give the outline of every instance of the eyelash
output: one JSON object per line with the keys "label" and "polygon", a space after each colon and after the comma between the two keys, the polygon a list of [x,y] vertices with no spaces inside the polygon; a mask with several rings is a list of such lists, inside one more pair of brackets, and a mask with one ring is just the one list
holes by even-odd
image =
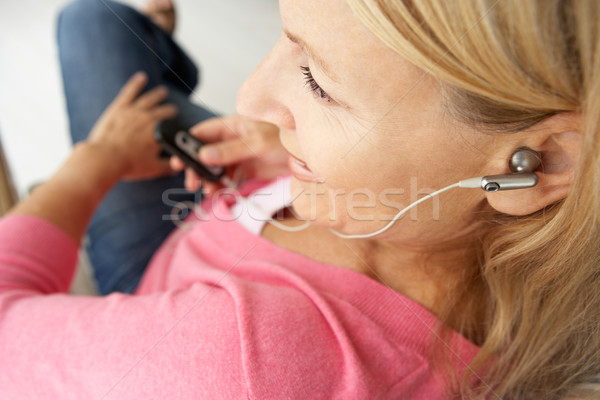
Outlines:
{"label": "eyelash", "polygon": [[329,103],[333,101],[333,100],[319,85],[315,80],[309,67],[301,66],[300,68],[304,76],[305,80],[305,86],[309,86],[312,92],[321,99]]}

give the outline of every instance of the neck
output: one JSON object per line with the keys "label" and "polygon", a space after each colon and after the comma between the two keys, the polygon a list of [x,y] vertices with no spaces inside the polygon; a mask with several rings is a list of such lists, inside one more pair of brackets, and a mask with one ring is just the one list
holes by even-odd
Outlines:
{"label": "neck", "polygon": [[345,266],[364,274],[392,289],[416,301],[437,315],[444,314],[445,300],[452,296],[466,270],[474,266],[477,258],[476,242],[463,237],[433,246],[418,245],[412,244],[408,246],[385,241],[369,240],[343,240],[339,245],[347,249],[348,258]]}
{"label": "neck", "polygon": [[[466,318],[474,323],[479,319],[477,310],[456,316],[449,313],[448,304],[467,301],[473,298],[468,296],[473,285],[478,284],[474,279],[477,271],[477,247],[478,239],[472,230],[445,242],[426,245],[413,243],[401,244],[385,240],[365,239],[343,239],[332,233],[329,229],[313,225],[306,229],[298,232],[285,232],[267,223],[261,235],[283,247],[311,258],[317,261],[353,270],[366,275],[395,291],[421,304],[443,320],[450,327],[459,330],[463,323],[454,321],[462,321]],[[298,221],[288,213],[282,222],[290,226],[302,225],[303,221]]]}

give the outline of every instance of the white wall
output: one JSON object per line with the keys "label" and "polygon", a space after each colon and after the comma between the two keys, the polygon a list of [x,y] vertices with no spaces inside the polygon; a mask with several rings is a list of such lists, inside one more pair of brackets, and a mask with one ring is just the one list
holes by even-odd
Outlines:
{"label": "white wall", "polygon": [[[0,0],[0,127],[1,137],[18,192],[22,197],[31,185],[47,179],[69,154],[70,144],[67,119],[55,41],[55,26],[57,13],[67,0]],[[227,114],[235,112],[235,99],[237,90],[275,43],[280,34],[281,28],[276,0],[176,0],[178,12],[178,25],[175,37],[202,69],[202,84],[193,96],[193,100],[218,112]],[[123,2],[139,7],[144,4],[144,0],[128,0]]]}

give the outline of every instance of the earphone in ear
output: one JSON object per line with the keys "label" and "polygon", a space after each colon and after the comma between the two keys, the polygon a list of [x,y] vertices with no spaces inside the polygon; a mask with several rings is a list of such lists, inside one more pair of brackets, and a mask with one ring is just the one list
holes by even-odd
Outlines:
{"label": "earphone in ear", "polygon": [[332,229],[330,231],[341,238],[348,239],[369,238],[381,234],[390,228],[399,219],[407,212],[419,204],[444,192],[457,187],[466,188],[480,188],[488,192],[529,188],[534,186],[538,183],[538,178],[534,171],[538,168],[541,163],[541,157],[539,153],[527,147],[521,147],[514,151],[509,160],[509,168],[513,173],[470,178],[456,183],[439,190],[416,201],[400,211],[386,226],[375,232],[367,234],[348,235],[340,233]]}
{"label": "earphone in ear", "polygon": [[541,162],[541,155],[537,152],[529,148],[525,147],[521,147],[514,151],[509,161],[509,166],[510,170],[514,173],[533,172],[540,166]]}
{"label": "earphone in ear", "polygon": [[521,147],[514,151],[509,160],[509,169],[513,172],[510,174],[506,174],[487,176],[467,179],[460,182],[459,186],[465,188],[475,188],[480,187],[487,192],[491,192],[529,188],[535,186],[538,180],[537,176],[533,171],[538,168],[541,163],[541,157],[539,153],[527,147]]}

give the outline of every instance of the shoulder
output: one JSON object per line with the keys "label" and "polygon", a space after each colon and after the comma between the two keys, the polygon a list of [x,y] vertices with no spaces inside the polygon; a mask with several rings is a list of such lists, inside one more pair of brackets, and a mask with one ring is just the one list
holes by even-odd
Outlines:
{"label": "shoulder", "polygon": [[[313,398],[346,399],[382,398],[393,393],[413,393],[416,399],[441,393],[433,378],[433,374],[422,347],[414,344],[413,339],[394,334],[366,307],[353,301],[351,292],[346,296],[324,290],[319,283],[312,282],[307,276],[301,276],[277,266],[260,265],[253,271],[239,271],[235,274],[245,279],[237,305],[238,325],[241,343],[243,368],[246,372],[248,390],[257,398]],[[390,319],[396,318],[390,313]]]}

